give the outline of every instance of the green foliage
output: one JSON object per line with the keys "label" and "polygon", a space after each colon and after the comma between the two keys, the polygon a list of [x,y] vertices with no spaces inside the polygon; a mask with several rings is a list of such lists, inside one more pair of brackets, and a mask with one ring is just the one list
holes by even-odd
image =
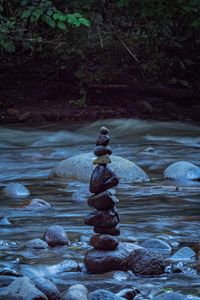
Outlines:
{"label": "green foliage", "polygon": [[[200,49],[200,0],[194,0],[109,0],[99,1],[89,0],[85,1],[79,0],[72,1],[66,0],[51,1],[47,0],[0,0],[0,52],[12,54],[26,51],[30,56],[36,54],[42,57],[55,57],[56,61],[72,63],[74,75],[80,82],[80,90],[84,91],[83,87],[92,82],[123,82],[130,78],[132,74],[140,80],[158,82],[170,85],[189,87],[199,87],[199,70],[198,66]],[[81,91],[80,95],[81,103],[85,101],[86,96]],[[133,59],[134,54],[139,61]]]}
{"label": "green foliage", "polygon": [[[40,42],[40,52],[45,51],[47,45],[43,45],[44,41],[53,35],[60,38],[64,37],[66,32],[70,31],[70,28],[78,28],[82,26],[86,28],[90,26],[90,21],[80,12],[71,12],[64,8],[60,5],[56,6],[53,1],[43,0],[0,0],[0,50],[11,53],[14,53],[19,48],[26,46],[26,50],[29,43],[30,48],[33,49],[32,44]],[[36,45],[35,50],[38,50]]]}

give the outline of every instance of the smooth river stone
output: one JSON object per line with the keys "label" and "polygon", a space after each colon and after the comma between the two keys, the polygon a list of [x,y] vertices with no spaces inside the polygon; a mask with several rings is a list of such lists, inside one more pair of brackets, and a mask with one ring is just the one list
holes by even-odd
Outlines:
{"label": "smooth river stone", "polygon": [[94,165],[102,164],[106,164],[111,163],[111,159],[110,159],[109,155],[103,155],[101,156],[100,156],[94,159],[93,162]]}
{"label": "smooth river stone", "polygon": [[126,271],[127,269],[127,259],[129,255],[129,253],[126,249],[126,248],[119,244],[118,248],[116,250],[112,251],[106,251],[93,249],[88,251],[85,256],[84,261],[87,271],[91,273],[103,273],[116,270]]}
{"label": "smooth river stone", "polygon": [[107,128],[103,126],[102,128],[101,126],[100,133],[100,134],[105,135],[107,135],[109,133],[109,129],[107,129]]}
{"label": "smooth river stone", "polygon": [[117,185],[119,181],[119,180],[112,169],[107,166],[102,165],[98,165],[94,170],[91,177],[90,184],[90,192],[93,193],[97,194],[107,190]]}
{"label": "smooth river stone", "polygon": [[164,178],[166,179],[179,180],[200,180],[200,169],[198,166],[186,161],[179,161],[174,163],[173,163],[166,168],[164,172]]}
{"label": "smooth river stone", "polygon": [[103,226],[104,227],[115,227],[119,222],[119,217],[116,211],[114,210],[105,210],[103,211],[94,211],[85,217],[85,224],[87,225],[99,227]]}
{"label": "smooth river stone", "polygon": [[117,247],[119,243],[117,239],[109,235],[105,234],[94,234],[90,240],[90,245],[92,246],[96,249],[101,250],[115,250]]}
{"label": "smooth river stone", "polygon": [[97,139],[96,142],[96,146],[107,146],[110,140],[109,136],[108,135],[104,135],[100,134]]}
{"label": "smooth river stone", "polygon": [[107,146],[96,146],[93,153],[97,156],[107,155],[106,154],[110,155],[112,154],[112,150],[109,146],[105,147]]}
{"label": "smooth river stone", "polygon": [[97,209],[98,210],[103,210],[112,209],[114,206],[119,200],[113,195],[108,191],[106,191],[99,194],[93,196],[89,198],[87,202],[89,206],[91,206]]}
{"label": "smooth river stone", "polygon": [[105,227],[97,227],[99,226],[94,227],[94,232],[96,233],[107,234],[112,235],[116,235],[116,236],[120,235],[120,226],[118,225],[115,227],[109,227],[111,228]]}

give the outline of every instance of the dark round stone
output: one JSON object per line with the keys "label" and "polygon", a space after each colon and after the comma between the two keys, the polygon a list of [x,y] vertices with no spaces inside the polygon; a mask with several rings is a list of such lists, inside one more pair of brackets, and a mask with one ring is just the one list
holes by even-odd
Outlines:
{"label": "dark round stone", "polygon": [[91,273],[103,273],[115,270],[120,270],[124,271],[127,270],[127,259],[129,254],[127,250],[121,245],[119,245],[117,249],[113,251],[109,251],[97,250],[94,249],[90,250],[86,253],[84,261],[87,271]]}
{"label": "dark round stone", "polygon": [[110,140],[110,139],[108,135],[104,135],[100,134],[97,139],[96,141],[96,145],[99,146],[107,146]]}
{"label": "dark round stone", "polygon": [[109,235],[105,234],[95,234],[90,240],[90,245],[94,247],[95,249],[102,250],[115,250],[117,247],[119,243],[117,239]]}
{"label": "dark round stone", "polygon": [[91,206],[97,209],[98,210],[103,210],[112,209],[114,206],[118,201],[118,199],[108,191],[106,191],[99,194],[93,196],[89,198],[87,202],[89,206]]}
{"label": "dark round stone", "polygon": [[98,194],[111,188],[117,185],[119,181],[113,170],[106,165],[98,165],[94,170],[91,177],[90,184],[90,192],[93,193]]}
{"label": "dark round stone", "polygon": [[99,156],[106,155],[106,154],[110,155],[112,154],[112,150],[109,146],[105,147],[107,146],[96,146],[94,150],[94,154],[97,156]]}
{"label": "dark round stone", "polygon": [[97,227],[99,226],[94,227],[94,232],[96,233],[107,234],[112,235],[116,235],[116,236],[120,235],[120,226],[118,225],[115,227],[109,227],[111,228],[105,227]]}
{"label": "dark round stone", "polygon": [[107,135],[109,133],[109,129],[107,129],[107,128],[103,126],[102,128],[101,126],[100,133],[100,134],[105,135]]}
{"label": "dark round stone", "polygon": [[90,214],[85,217],[85,224],[87,225],[96,226],[111,227],[115,227],[119,222],[119,217],[117,212],[113,209],[112,210],[108,210],[96,211],[91,212]]}
{"label": "dark round stone", "polygon": [[137,249],[132,251],[129,256],[128,261],[128,268],[134,272],[135,273],[141,275],[159,275],[164,273],[165,265],[166,267],[163,257],[159,254],[155,252],[151,252],[143,248],[139,249]]}

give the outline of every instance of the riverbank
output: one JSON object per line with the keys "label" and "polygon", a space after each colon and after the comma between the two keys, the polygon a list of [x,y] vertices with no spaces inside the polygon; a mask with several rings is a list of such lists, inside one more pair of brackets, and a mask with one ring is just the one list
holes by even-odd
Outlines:
{"label": "riverbank", "polygon": [[72,76],[65,69],[55,73],[55,68],[48,69],[46,65],[41,65],[41,70],[38,63],[26,66],[9,64],[0,64],[1,75],[0,76],[1,83],[0,98],[0,124],[20,123],[24,123],[28,125],[41,124],[47,122],[68,122],[95,121],[99,119],[114,118],[133,118],[166,121],[174,120],[187,121],[200,121],[200,95],[198,90],[181,89],[165,87],[155,83],[150,84],[147,80],[147,85],[142,82],[135,82],[107,84],[90,84],[83,87],[84,92],[80,96],[80,82]]}

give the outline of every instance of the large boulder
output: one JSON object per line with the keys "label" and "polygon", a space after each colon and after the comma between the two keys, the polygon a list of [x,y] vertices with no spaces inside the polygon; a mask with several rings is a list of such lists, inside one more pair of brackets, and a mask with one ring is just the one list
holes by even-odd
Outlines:
{"label": "large boulder", "polygon": [[[95,156],[91,153],[85,153],[83,154],[77,155],[60,162],[57,167],[54,168],[50,173],[49,177],[63,178],[71,180],[77,180],[83,182],[89,182],[92,173],[94,168],[94,166],[92,162]],[[114,171],[122,182],[142,182],[149,181],[148,175],[139,167],[134,163],[130,161],[119,156],[112,155],[111,158],[112,161],[111,166]]]}
{"label": "large boulder", "polygon": [[7,287],[0,293],[0,300],[6,299],[7,300],[34,300],[38,299],[43,300],[48,300],[48,299],[41,291],[37,289],[31,280],[27,277],[20,277],[22,278],[18,278],[15,280]]}
{"label": "large boulder", "polygon": [[200,180],[200,168],[197,166],[189,162],[183,161],[180,161],[176,162],[167,167],[164,172],[164,177],[165,179],[180,180]]}

